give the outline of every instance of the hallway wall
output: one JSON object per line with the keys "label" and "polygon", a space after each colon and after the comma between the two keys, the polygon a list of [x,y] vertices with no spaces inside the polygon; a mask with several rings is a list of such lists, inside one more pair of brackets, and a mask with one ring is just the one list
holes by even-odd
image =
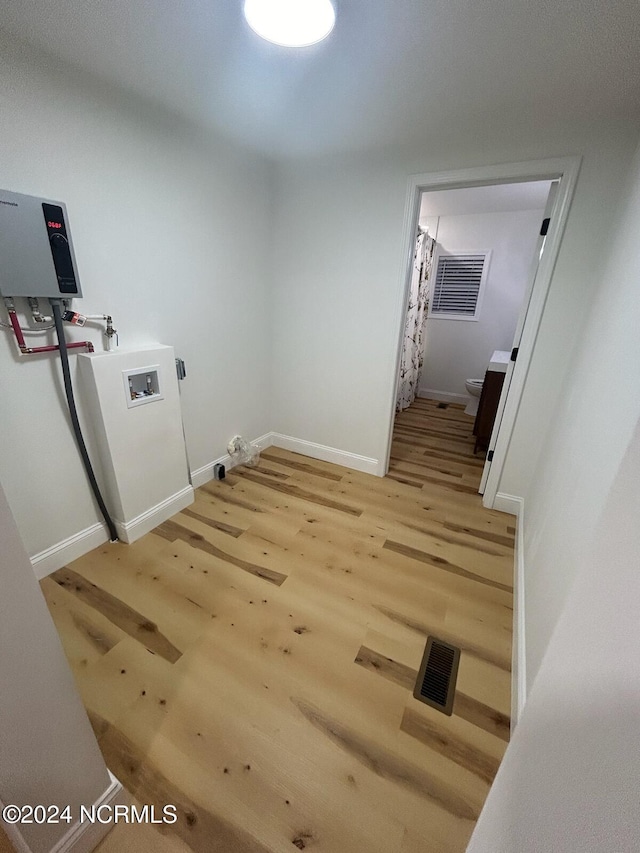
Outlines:
{"label": "hallway wall", "polygon": [[[182,408],[191,469],[198,469],[225,454],[228,440],[237,433],[253,439],[269,431],[270,279],[271,170],[267,162],[176,118],[0,36],[0,107],[4,121],[0,144],[0,188],[62,200],[67,206],[84,297],[73,304],[84,313],[112,313],[122,349],[157,343],[171,344],[187,364],[187,379],[181,383]],[[32,556],[94,525],[99,520],[70,430],[61,385],[59,360],[54,356],[20,357],[12,334],[0,328],[0,387],[3,403],[0,413],[0,477],[28,551]],[[99,350],[103,347],[99,328],[69,329],[69,339],[92,339]]]}
{"label": "hallway wall", "polygon": [[[530,690],[572,582],[589,559],[594,547],[593,532],[601,515],[624,454],[640,416],[640,335],[640,249],[638,241],[640,226],[640,147],[614,215],[611,239],[604,244],[604,269],[600,272],[587,323],[583,329],[545,439],[545,451],[536,465],[536,475],[525,494],[524,531],[525,599],[527,643],[527,682]],[[604,559],[600,570],[614,582],[616,567]]]}
{"label": "hallway wall", "polygon": [[583,153],[581,173],[546,306],[500,490],[522,495],[532,476],[558,401],[569,354],[578,340],[602,263],[600,247],[609,234],[611,212],[615,206],[638,135],[637,122],[570,123],[542,128],[518,116],[518,121],[470,125],[468,133],[452,138],[435,135],[416,148],[308,159],[278,165],[276,186],[274,330],[273,401],[274,427],[277,431],[377,459],[383,467],[389,424],[393,413],[397,347],[400,333],[404,250],[401,241],[408,175],[482,164],[561,156],[573,153]]}
{"label": "hallway wall", "polygon": [[[78,818],[80,805],[90,806],[101,798],[112,783],[76,687],[59,638],[21,541],[3,491],[0,485],[0,539],[2,543],[0,615],[0,681],[2,688],[0,707],[0,802],[4,805],[47,804],[69,805],[74,823]],[[62,821],[58,823],[25,823],[15,827],[34,853],[43,853],[52,849],[72,826]]]}
{"label": "hallway wall", "polygon": [[[640,847],[640,829],[635,806],[640,779],[640,759],[636,748],[640,705],[640,680],[637,663],[640,656],[638,557],[640,550],[640,422],[636,423],[626,455],[620,457],[620,444],[608,458],[609,469],[606,486],[601,480],[592,485],[605,509],[594,527],[589,527],[590,518],[585,518],[582,534],[588,544],[538,672],[524,711],[509,745],[468,848],[468,853],[535,853],[542,851],[635,853]],[[554,563],[546,566],[545,579],[561,565],[563,556],[555,543]],[[564,490],[564,501],[574,497]],[[624,428],[628,428],[631,419],[624,418]]]}

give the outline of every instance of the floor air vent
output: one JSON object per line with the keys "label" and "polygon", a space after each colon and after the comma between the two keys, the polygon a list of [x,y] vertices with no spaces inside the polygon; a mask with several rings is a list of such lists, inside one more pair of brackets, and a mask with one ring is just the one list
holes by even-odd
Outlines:
{"label": "floor air vent", "polygon": [[448,715],[452,714],[458,668],[460,656],[460,649],[433,637],[429,637],[426,646],[415,688],[413,694],[415,698]]}

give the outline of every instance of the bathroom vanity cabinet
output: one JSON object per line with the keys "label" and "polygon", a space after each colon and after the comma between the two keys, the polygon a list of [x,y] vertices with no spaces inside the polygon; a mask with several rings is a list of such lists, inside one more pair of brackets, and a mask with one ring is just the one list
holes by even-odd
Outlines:
{"label": "bathroom vanity cabinet", "polygon": [[476,437],[474,452],[488,449],[489,444],[496,416],[510,355],[510,351],[495,351],[486,371],[474,426],[473,433]]}
{"label": "bathroom vanity cabinet", "polygon": [[504,373],[491,370],[487,370],[485,376],[474,426],[473,433],[476,437],[474,452],[488,449],[490,439],[494,424],[505,375]]}

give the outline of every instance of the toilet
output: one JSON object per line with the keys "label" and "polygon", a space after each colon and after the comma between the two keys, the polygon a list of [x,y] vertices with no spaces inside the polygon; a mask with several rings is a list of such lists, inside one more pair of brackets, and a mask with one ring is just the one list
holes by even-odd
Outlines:
{"label": "toilet", "polygon": [[479,402],[483,386],[483,379],[466,379],[465,384],[467,392],[470,396],[469,401],[465,409],[465,413],[474,416],[477,414]]}

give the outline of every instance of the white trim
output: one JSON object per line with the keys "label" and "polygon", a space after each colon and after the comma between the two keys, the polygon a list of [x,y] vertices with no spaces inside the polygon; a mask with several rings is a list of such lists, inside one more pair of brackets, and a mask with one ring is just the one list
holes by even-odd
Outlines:
{"label": "white trim", "polygon": [[[53,847],[49,849],[48,853],[90,853],[114,827],[114,823],[103,824],[99,822],[93,823],[76,821]],[[109,785],[102,794],[92,805],[97,809],[103,805],[112,806],[119,804],[128,804],[128,798],[121,783],[111,772],[107,770],[110,781]],[[17,825],[3,823],[3,827],[17,853],[32,853],[31,849],[24,838]],[[4,805],[0,800],[0,808]]]}
{"label": "white trim", "polygon": [[531,360],[548,293],[575,189],[581,162],[581,157],[566,158],[563,170],[559,172],[561,179],[551,217],[551,222],[533,286],[518,348],[518,356],[515,363],[494,448],[494,453],[483,496],[483,504],[488,507],[493,506],[493,501],[497,493]]}
{"label": "white trim", "polygon": [[[194,488],[197,488],[214,479],[213,469],[216,464],[223,464],[228,471],[237,464],[228,453],[191,472],[191,481]],[[249,443],[263,450],[273,445],[272,438],[273,433],[269,432]]]}
{"label": "white trim", "polygon": [[424,398],[439,401],[461,404],[466,406],[470,399],[470,395],[453,393],[450,392],[424,388],[419,388],[418,392],[417,399]]}
{"label": "white trim", "polygon": [[[213,466],[220,461],[228,470],[236,464],[229,455],[225,455],[191,472],[192,484],[139,516],[126,524],[115,519],[118,535],[126,542],[132,542],[193,502],[193,490],[213,479]],[[30,557],[36,578],[41,580],[72,561],[81,557],[108,541],[109,536],[104,524],[97,523]],[[250,443],[264,449],[272,445],[272,433],[269,432]]]}
{"label": "white trim", "polygon": [[272,444],[277,447],[301,454],[309,457],[332,463],[363,472],[379,476],[384,476],[379,459],[368,457],[323,445],[274,432],[272,436]]}
{"label": "white trim", "polygon": [[498,493],[495,498],[493,506],[493,509],[516,516],[519,516],[523,503],[523,499],[520,497],[504,493]]}
{"label": "white trim", "polygon": [[178,512],[194,502],[194,486],[188,485],[176,493],[147,510],[129,522],[124,522],[114,519],[119,538],[123,541],[130,544],[138,539]]}
{"label": "white trim", "polygon": [[75,534],[36,554],[30,558],[33,569],[38,580],[42,579],[68,563],[80,557],[109,540],[109,536],[105,526],[101,523],[97,523]]}
{"label": "white trim", "polygon": [[468,168],[454,171],[409,176],[406,196],[402,244],[403,249],[398,300],[394,320],[397,336],[396,360],[389,388],[387,447],[382,474],[388,470],[389,464],[403,340],[404,324],[410,288],[415,237],[417,229],[421,193],[425,190],[458,188],[561,178],[544,252],[539,266],[519,347],[519,352],[497,438],[483,500],[484,506],[493,507],[530,363],[536,338],[579,173],[581,157],[574,156],[553,159]]}
{"label": "white trim", "polygon": [[[107,824],[86,822],[81,823],[77,821],[56,845],[48,853],[90,853],[111,830],[116,825],[112,822]],[[112,806],[119,802],[123,804],[128,803],[123,787],[116,777],[108,771],[111,782],[109,786],[97,801],[93,804],[96,809],[104,805]]]}
{"label": "white trim", "polygon": [[518,514],[515,553],[513,611],[512,668],[511,725],[512,734],[522,714],[525,703],[527,691],[526,672],[526,641],[525,618],[525,575],[524,552],[524,501],[521,501]]}
{"label": "white trim", "polygon": [[[22,835],[19,829],[19,824],[10,824],[3,821],[0,825],[9,839],[12,846],[15,849],[16,853],[32,853],[31,849],[27,844]],[[0,799],[0,811],[4,809],[7,804]]]}
{"label": "white trim", "polygon": [[397,333],[396,356],[392,381],[392,396],[390,402],[387,441],[387,448],[383,468],[379,475],[384,477],[389,468],[397,399],[400,382],[400,368],[404,341],[405,325],[414,268],[414,258],[415,244],[419,220],[421,191],[419,183],[414,180],[415,176],[409,178],[405,207],[402,244],[403,252],[400,274],[400,295],[393,320]]}
{"label": "white trim", "polygon": [[261,451],[267,449],[273,445],[273,440],[274,432],[268,432],[262,436],[252,441],[251,444],[257,447]]}
{"label": "white trim", "polygon": [[525,619],[525,584],[524,561],[524,498],[502,493],[497,493],[493,508],[516,515],[516,535],[514,555],[513,605],[512,644],[511,695],[511,732],[512,734],[521,715],[526,699],[526,642]]}
{"label": "white trim", "polygon": [[[513,373],[514,363],[510,359],[506,372],[499,399],[482,475],[479,489],[479,493],[484,495],[494,454],[497,437],[499,433],[505,406],[511,383]],[[534,255],[531,260],[530,269],[526,291],[520,309],[512,344],[512,349],[519,347],[533,290],[540,265],[540,260],[546,244],[547,236],[540,233],[537,240]],[[553,214],[559,185],[559,180],[551,182],[543,214],[543,224],[546,219],[550,220]],[[487,497],[485,505],[490,501]]]}
{"label": "white trim", "polygon": [[[29,558],[37,578],[41,580],[72,561],[81,557],[108,541],[109,537],[104,524],[97,523]],[[194,488],[189,485],[127,523],[114,519],[119,538],[126,543],[131,543],[190,504],[194,502]]]}

